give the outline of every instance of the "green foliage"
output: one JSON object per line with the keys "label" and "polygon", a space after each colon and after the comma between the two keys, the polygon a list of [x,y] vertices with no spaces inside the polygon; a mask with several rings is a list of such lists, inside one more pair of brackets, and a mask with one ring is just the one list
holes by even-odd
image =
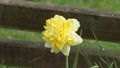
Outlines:
{"label": "green foliage", "polygon": [[4,65],[4,59],[0,64],[0,68],[19,68],[15,66],[10,66]]}
{"label": "green foliage", "polygon": [[[97,61],[97,62],[91,60],[91,59],[87,53],[85,51],[83,47],[82,50],[83,48],[83,53],[82,54],[87,63],[90,67],[91,68],[118,68],[118,64],[116,63],[119,62],[115,60],[117,59],[112,59],[108,57],[104,56],[103,58],[102,55],[97,55],[99,56],[101,61]],[[99,42],[94,32],[95,31],[91,29],[91,30],[96,41],[96,46],[99,46],[100,49],[103,49],[103,47],[101,47]],[[95,62],[95,65],[92,63]],[[84,46],[85,46],[85,45],[84,44]]]}
{"label": "green foliage", "polygon": [[41,37],[43,36],[39,33],[32,32],[28,31],[16,30],[10,29],[6,29],[0,28],[0,39],[14,39],[23,40],[36,41],[41,41],[43,39]]}
{"label": "green foliage", "polygon": [[103,10],[107,10],[116,11],[120,11],[120,7],[119,9],[120,4],[120,0],[26,0],[29,1],[40,2],[52,4],[64,5],[77,7],[86,8],[98,9]]}
{"label": "green foliage", "polygon": [[[78,61],[78,57],[79,53],[80,45],[76,46],[77,51],[76,52],[76,54],[74,60],[73,67],[71,68],[77,68]],[[82,35],[82,30],[81,28],[80,35],[81,37]]]}

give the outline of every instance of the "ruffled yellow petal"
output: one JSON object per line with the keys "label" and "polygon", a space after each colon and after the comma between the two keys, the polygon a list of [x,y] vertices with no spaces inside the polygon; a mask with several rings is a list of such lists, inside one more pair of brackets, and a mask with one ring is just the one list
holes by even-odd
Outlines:
{"label": "ruffled yellow petal", "polygon": [[53,44],[51,49],[51,53],[59,53],[60,51],[60,49],[54,44]]}
{"label": "ruffled yellow petal", "polygon": [[83,39],[76,33],[71,33],[70,35],[70,39],[74,40],[74,43],[70,45],[77,45],[82,43],[83,41]]}
{"label": "ruffled yellow petal", "polygon": [[70,46],[69,45],[65,45],[61,52],[66,56],[69,56],[70,48]]}
{"label": "ruffled yellow petal", "polygon": [[52,44],[47,42],[45,43],[45,47],[50,48],[52,47]]}
{"label": "ruffled yellow petal", "polygon": [[78,30],[80,26],[79,21],[75,19],[68,19],[67,22],[69,22],[71,25],[71,31],[75,31],[74,32],[78,31]]}

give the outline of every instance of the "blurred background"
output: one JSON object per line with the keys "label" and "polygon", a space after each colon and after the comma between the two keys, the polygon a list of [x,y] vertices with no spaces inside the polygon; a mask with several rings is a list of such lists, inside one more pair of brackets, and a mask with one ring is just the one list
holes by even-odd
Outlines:
{"label": "blurred background", "polygon": [[75,7],[82,8],[96,9],[101,10],[106,10],[109,11],[107,10],[119,12],[120,10],[120,6],[119,8],[120,4],[120,0],[25,0],[27,1],[31,1],[44,3],[53,4],[62,5]]}

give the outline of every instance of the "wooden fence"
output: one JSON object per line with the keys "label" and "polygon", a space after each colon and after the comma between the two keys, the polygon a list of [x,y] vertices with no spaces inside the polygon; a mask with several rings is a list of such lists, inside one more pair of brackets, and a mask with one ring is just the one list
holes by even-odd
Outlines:
{"label": "wooden fence", "polygon": [[[95,39],[91,30],[93,30],[99,40],[120,43],[120,13],[106,11],[102,11],[87,9],[76,8],[70,7],[60,6],[48,4],[43,4],[30,2],[12,1],[0,1],[0,27],[5,28],[15,29],[33,31],[35,32],[39,32],[43,31],[43,27],[45,20],[49,18],[54,16],[55,14],[59,14],[64,16],[67,18],[75,18],[79,20],[81,24],[81,27],[83,31],[83,33],[82,37],[88,39]],[[5,64],[9,65],[28,66],[32,67],[33,68],[64,68],[65,64],[64,60],[65,60],[64,56],[60,54],[55,55],[50,53],[49,51],[50,50],[43,47],[44,43],[42,42],[34,42],[18,40],[2,40],[1,38],[0,43],[0,59],[1,63],[3,60]],[[98,55],[99,52],[99,55],[117,58],[120,58],[120,52],[110,51],[105,51],[103,52],[100,50],[86,49],[86,51],[89,55],[90,54],[94,61],[98,59],[96,56]],[[86,66],[86,63],[81,54],[80,54],[79,55],[79,68],[88,68],[88,66]],[[72,63],[75,55],[75,50],[73,47],[70,56],[70,67]],[[80,50],[80,53],[83,51],[81,50]],[[79,29],[78,34],[80,30],[81,29]]]}

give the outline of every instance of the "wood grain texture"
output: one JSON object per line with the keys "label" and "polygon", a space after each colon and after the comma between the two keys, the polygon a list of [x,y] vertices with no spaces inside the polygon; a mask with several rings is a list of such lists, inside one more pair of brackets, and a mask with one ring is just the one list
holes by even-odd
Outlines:
{"label": "wood grain texture", "polygon": [[[31,42],[27,41],[13,40],[0,40],[0,61],[3,61],[4,59],[4,64],[11,65],[21,66],[25,66],[35,68],[54,68],[52,67],[59,68],[64,68],[65,64],[65,57],[64,55],[60,53],[58,54],[54,54],[50,53],[50,50],[46,48],[43,47],[44,43],[40,42]],[[120,52],[110,51],[103,51],[94,49],[86,48],[88,49],[84,49],[91,59],[91,60],[95,62],[100,61],[100,56],[104,56],[104,57],[106,56],[112,60],[112,62],[114,57],[114,60],[118,60],[120,57]],[[84,58],[82,54],[83,54],[83,48],[80,48],[79,57],[79,59],[78,68],[87,68],[89,67]],[[76,51],[76,49],[72,47],[72,49],[70,53],[69,59],[70,65],[71,68],[73,63],[73,62]],[[119,63],[118,64],[119,66]]]}
{"label": "wood grain texture", "polygon": [[[35,31],[39,32],[43,31],[43,25],[45,25],[45,20],[49,18],[55,16],[53,15],[58,14],[62,15],[67,18],[75,18],[79,20],[81,25],[81,27],[83,31],[83,36],[81,37],[89,39],[94,39],[94,38],[93,34],[91,30],[93,30],[99,40],[115,42],[120,42],[120,13],[105,11],[101,11],[88,9],[76,8],[71,7],[59,6],[48,4],[44,4],[29,2],[16,2],[10,1],[12,2],[0,2],[0,27],[9,28],[20,29],[24,30]],[[79,34],[80,30],[80,28],[78,32]]]}

